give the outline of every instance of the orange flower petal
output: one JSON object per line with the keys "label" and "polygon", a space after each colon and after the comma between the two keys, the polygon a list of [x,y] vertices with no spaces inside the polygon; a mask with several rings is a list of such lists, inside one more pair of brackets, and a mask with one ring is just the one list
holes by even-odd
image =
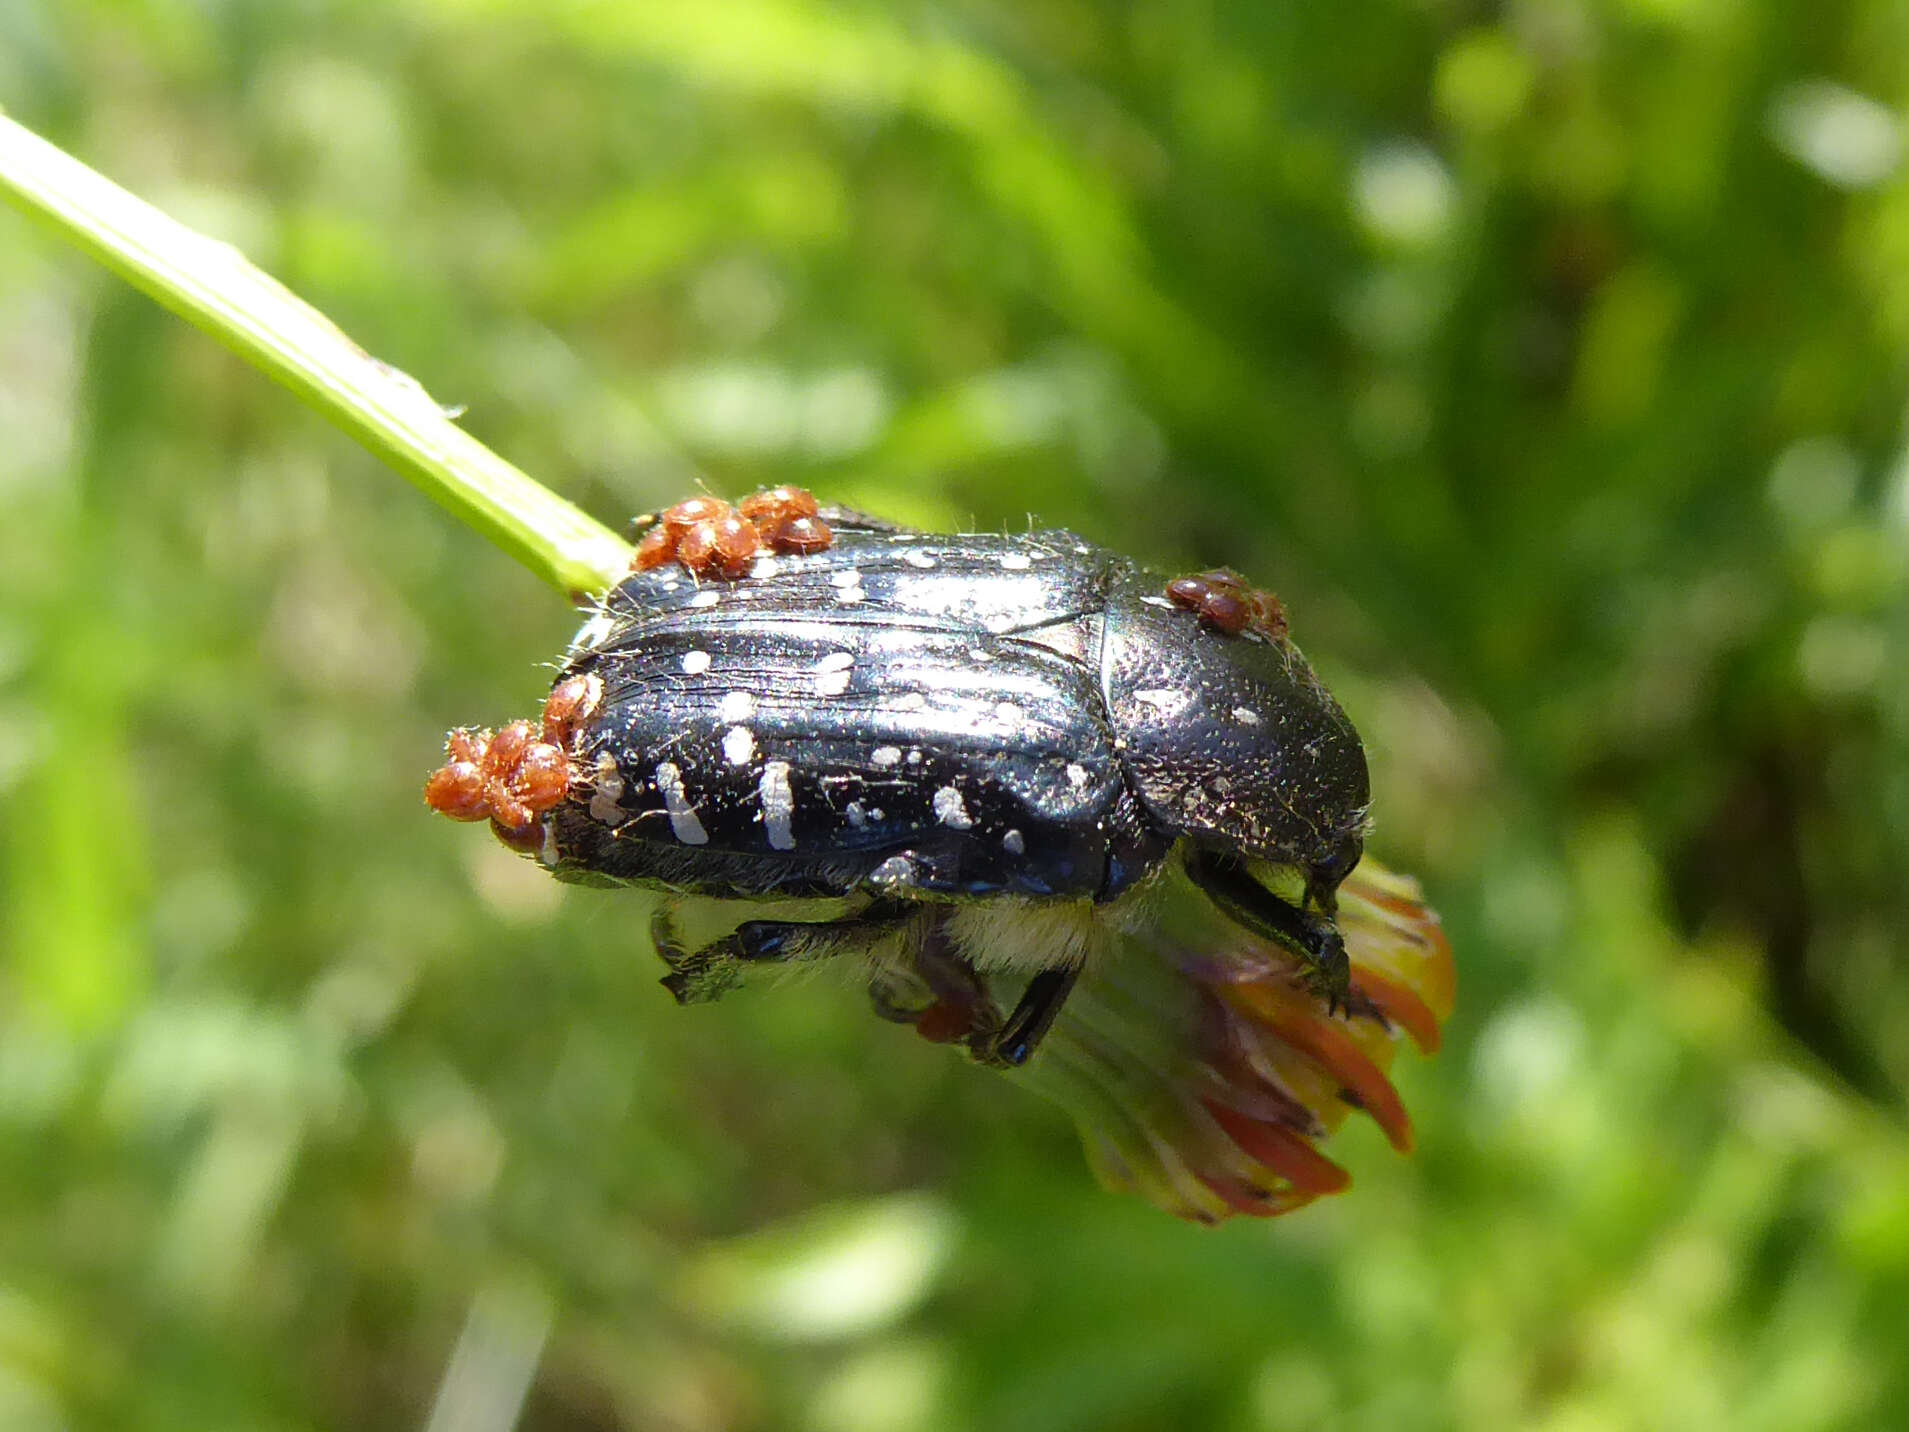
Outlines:
{"label": "orange flower petal", "polygon": [[1450,1016],[1455,1003],[1456,970],[1451,948],[1436,914],[1419,899],[1417,883],[1375,866],[1369,859],[1341,886],[1341,924],[1354,966],[1379,967],[1391,979],[1405,983],[1440,1020]]}
{"label": "orange flower petal", "polygon": [[1235,1212],[1248,1217],[1265,1218],[1277,1217],[1310,1204],[1317,1195],[1290,1188],[1262,1193],[1201,1175],[1202,1182]]}
{"label": "orange flower petal", "polygon": [[1390,1021],[1404,1028],[1425,1055],[1435,1054],[1441,1045],[1441,1030],[1437,1017],[1429,1006],[1406,986],[1370,970],[1354,967],[1351,976],[1351,985]]}
{"label": "orange flower petal", "polygon": [[1265,1203],[1246,1189],[1232,1185],[1229,1181],[1200,1174],[1201,1182],[1235,1212],[1249,1217],[1270,1216]]}
{"label": "orange flower petal", "polygon": [[1301,1137],[1279,1126],[1252,1119],[1212,1100],[1201,1100],[1206,1110],[1240,1149],[1292,1184],[1294,1189],[1309,1196],[1341,1192],[1350,1185],[1350,1176],[1346,1170],[1321,1154]]}
{"label": "orange flower petal", "polygon": [[1258,983],[1227,986],[1224,993],[1236,1006],[1329,1073],[1351,1097],[1350,1101],[1363,1109],[1378,1123],[1396,1150],[1409,1153],[1413,1142],[1410,1120],[1391,1081],[1342,1029],[1282,996],[1270,985]]}

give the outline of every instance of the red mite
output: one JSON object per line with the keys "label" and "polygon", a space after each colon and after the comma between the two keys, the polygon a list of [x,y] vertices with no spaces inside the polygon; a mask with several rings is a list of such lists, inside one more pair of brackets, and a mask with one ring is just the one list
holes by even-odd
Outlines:
{"label": "red mite", "polygon": [[804,554],[825,550],[833,542],[833,533],[818,515],[819,507],[814,497],[804,489],[788,486],[779,486],[744,499],[737,507],[740,515],[754,524],[765,542],[778,552]]}
{"label": "red mite", "polygon": [[1224,634],[1237,635],[1251,627],[1272,640],[1286,636],[1289,627],[1283,606],[1274,594],[1251,586],[1239,574],[1221,569],[1176,579],[1167,585],[1166,594],[1176,604],[1199,615],[1202,621]]}
{"label": "red mite", "polygon": [[588,674],[560,681],[547,698],[539,725],[520,719],[494,732],[459,728],[446,737],[447,762],[431,775],[423,792],[427,806],[460,822],[489,819],[498,837],[514,849],[535,851],[541,844],[540,817],[563,802],[579,779],[569,748],[577,730],[601,699],[602,679]]}
{"label": "red mite", "polygon": [[[573,757],[574,736],[601,700],[601,679],[593,675],[562,680],[550,693],[539,722],[516,721],[495,732],[460,728],[446,738],[446,761],[427,781],[424,800],[431,809],[459,821],[490,821],[498,838],[514,849],[535,853],[543,843],[542,816],[562,803],[583,780]],[[697,578],[741,579],[764,550],[800,556],[828,549],[834,538],[812,494],[798,487],[780,486],[756,493],[735,505],[711,496],[689,497],[650,519],[636,549],[631,569],[641,571],[678,561]]]}
{"label": "red mite", "polygon": [[699,496],[680,502],[653,518],[637,546],[632,570],[648,570],[676,560],[696,576],[736,579],[746,575],[762,550],[797,555],[823,551],[833,543],[833,532],[819,516],[818,501],[805,489],[782,486],[753,494],[734,507],[721,499]]}

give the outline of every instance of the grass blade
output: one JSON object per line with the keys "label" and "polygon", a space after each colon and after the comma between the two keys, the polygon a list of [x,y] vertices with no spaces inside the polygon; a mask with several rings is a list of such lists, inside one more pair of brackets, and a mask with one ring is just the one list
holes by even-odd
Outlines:
{"label": "grass blade", "polygon": [[191,231],[5,116],[0,114],[0,194],[282,384],[458,517],[545,580],[568,594],[604,591],[627,570],[630,548],[618,535],[540,485],[460,429],[413,379],[368,355],[326,318],[246,260],[236,249]]}

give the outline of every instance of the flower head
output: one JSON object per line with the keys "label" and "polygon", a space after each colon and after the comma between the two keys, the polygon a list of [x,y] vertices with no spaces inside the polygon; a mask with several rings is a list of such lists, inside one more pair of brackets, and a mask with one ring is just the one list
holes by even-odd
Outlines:
{"label": "flower head", "polygon": [[[1402,1153],[1412,1147],[1412,1125],[1387,1072],[1402,1037],[1433,1053],[1454,999],[1454,970],[1450,948],[1414,882],[1367,859],[1339,888],[1337,919],[1351,965],[1350,992],[1336,1008],[1313,991],[1300,957],[1230,921],[1173,864],[1144,890],[1112,907],[1078,984],[1035,1059],[1012,1076],[1065,1107],[1075,1117],[1091,1164],[1107,1186],[1136,1191],[1170,1212],[1201,1222],[1285,1213],[1348,1186],[1350,1176],[1318,1147],[1352,1112],[1364,1111]],[[1279,871],[1260,867],[1257,876],[1276,887]]]}

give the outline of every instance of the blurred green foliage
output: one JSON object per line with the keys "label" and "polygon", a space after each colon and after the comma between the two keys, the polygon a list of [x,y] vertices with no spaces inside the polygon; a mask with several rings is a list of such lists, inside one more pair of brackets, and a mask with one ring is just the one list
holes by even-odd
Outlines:
{"label": "blurred green foliage", "polygon": [[928,525],[1059,523],[1166,565],[1231,562],[1273,584],[1374,752],[1379,851],[1423,875],[1460,952],[1462,1002],[1444,1055],[1400,1069],[1422,1152],[1397,1161],[1368,1127],[1337,1140],[1355,1190],[1285,1222],[1198,1230],[1093,1188],[1058,1112],[869,1018],[853,992],[819,980],[684,1013],[655,988],[643,899],[560,889],[477,833],[427,819],[416,795],[444,727],[528,710],[575,620],[542,590],[252,373],[9,214],[0,224],[0,1424],[10,1428],[908,1429],[1879,1427],[1909,1425],[1909,967],[1909,446],[1908,4],[1903,0],[938,1],[14,0],[0,8],[0,104],[122,183],[244,250],[445,401],[469,403],[469,429],[608,520],[682,495],[783,481]]}

